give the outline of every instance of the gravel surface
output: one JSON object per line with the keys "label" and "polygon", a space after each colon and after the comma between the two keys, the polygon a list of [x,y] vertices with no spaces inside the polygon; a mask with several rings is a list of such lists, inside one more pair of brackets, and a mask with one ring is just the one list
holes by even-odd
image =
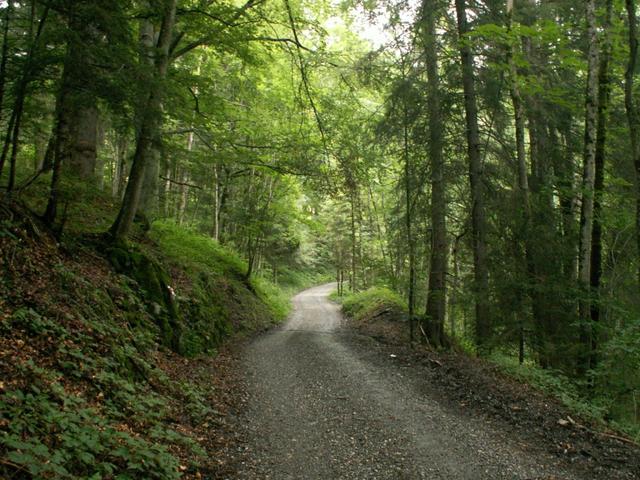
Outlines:
{"label": "gravel surface", "polygon": [[248,393],[248,406],[238,422],[246,442],[238,476],[242,479],[474,479],[550,479],[577,480],[583,478],[570,471],[568,466],[523,432],[509,431],[508,427],[487,417],[472,414],[445,402],[412,366],[403,361],[402,355],[390,355],[341,328],[342,318],[338,306],[326,298],[335,286],[327,285],[301,292],[294,300],[294,312],[286,325],[257,339],[246,347],[243,355]]}

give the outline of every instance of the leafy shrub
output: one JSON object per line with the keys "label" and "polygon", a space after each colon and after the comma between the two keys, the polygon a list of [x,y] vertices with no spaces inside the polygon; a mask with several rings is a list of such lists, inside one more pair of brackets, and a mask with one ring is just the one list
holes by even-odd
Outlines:
{"label": "leafy shrub", "polygon": [[358,320],[369,317],[379,311],[386,309],[398,313],[403,313],[407,312],[407,307],[406,303],[401,296],[387,288],[381,287],[372,287],[370,289],[343,297],[341,301],[343,312],[348,316]]}
{"label": "leafy shrub", "polygon": [[[129,396],[128,405],[136,405],[136,414],[141,415],[145,410],[155,429],[160,428],[159,441],[152,443],[134,435],[117,423],[121,413],[122,404],[115,404],[108,401],[100,407],[89,405],[83,397],[69,392],[56,380],[63,377],[60,372],[39,367],[29,361],[21,367],[25,377],[30,379],[30,385],[23,390],[11,390],[0,396],[1,423],[6,426],[0,434],[0,445],[6,453],[6,460],[36,478],[100,478],[104,476],[124,479],[129,478],[179,479],[177,460],[169,453],[167,446],[175,440],[176,433],[160,424],[161,415],[150,418],[147,411],[158,407],[153,397],[141,394],[138,387],[130,386],[124,394]],[[113,393],[123,394],[122,390]]]}

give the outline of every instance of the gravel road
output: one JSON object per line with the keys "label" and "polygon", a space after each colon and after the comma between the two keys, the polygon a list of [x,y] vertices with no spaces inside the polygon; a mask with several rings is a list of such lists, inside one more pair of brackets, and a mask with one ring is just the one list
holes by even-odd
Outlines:
{"label": "gravel road", "polygon": [[401,356],[382,355],[372,344],[341,328],[342,318],[338,307],[326,298],[333,288],[331,284],[306,290],[294,298],[294,313],[284,326],[259,338],[247,346],[243,358],[249,397],[246,411],[239,421],[247,443],[239,475],[242,479],[424,479],[436,480],[529,479],[548,479],[579,480],[557,458],[532,442],[525,432],[514,432],[490,419],[473,416],[454,404],[447,404],[415,369],[403,362]]}

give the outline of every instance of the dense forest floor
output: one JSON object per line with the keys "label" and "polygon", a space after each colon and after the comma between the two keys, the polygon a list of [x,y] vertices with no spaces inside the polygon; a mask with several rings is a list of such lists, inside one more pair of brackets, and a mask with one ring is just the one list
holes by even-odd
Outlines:
{"label": "dense forest floor", "polygon": [[273,325],[286,316],[286,297],[265,294],[265,286],[242,278],[237,258],[202,237],[164,225],[153,229],[143,243],[129,243],[129,249],[105,249],[99,238],[92,235],[67,235],[60,242],[22,205],[0,205],[0,478],[12,479],[43,478],[228,478],[227,456],[219,454],[227,442],[225,422],[234,404],[233,359],[227,352],[224,342]]}

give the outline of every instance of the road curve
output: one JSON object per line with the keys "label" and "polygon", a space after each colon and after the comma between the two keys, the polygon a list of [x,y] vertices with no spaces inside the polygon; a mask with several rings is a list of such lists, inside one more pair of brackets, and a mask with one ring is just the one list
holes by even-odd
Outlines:
{"label": "road curve", "polygon": [[557,478],[565,480],[578,478],[564,470],[555,457],[529,445],[526,439],[495,425],[490,419],[474,417],[441,403],[427,384],[397,357],[371,359],[371,350],[340,327],[342,320],[338,306],[326,299],[334,287],[330,284],[307,290],[294,297],[294,312],[284,326],[255,340],[245,349],[246,379],[249,397],[247,410],[239,421],[248,443],[238,477],[244,479],[410,479],[453,480],[515,479],[522,480]]}

